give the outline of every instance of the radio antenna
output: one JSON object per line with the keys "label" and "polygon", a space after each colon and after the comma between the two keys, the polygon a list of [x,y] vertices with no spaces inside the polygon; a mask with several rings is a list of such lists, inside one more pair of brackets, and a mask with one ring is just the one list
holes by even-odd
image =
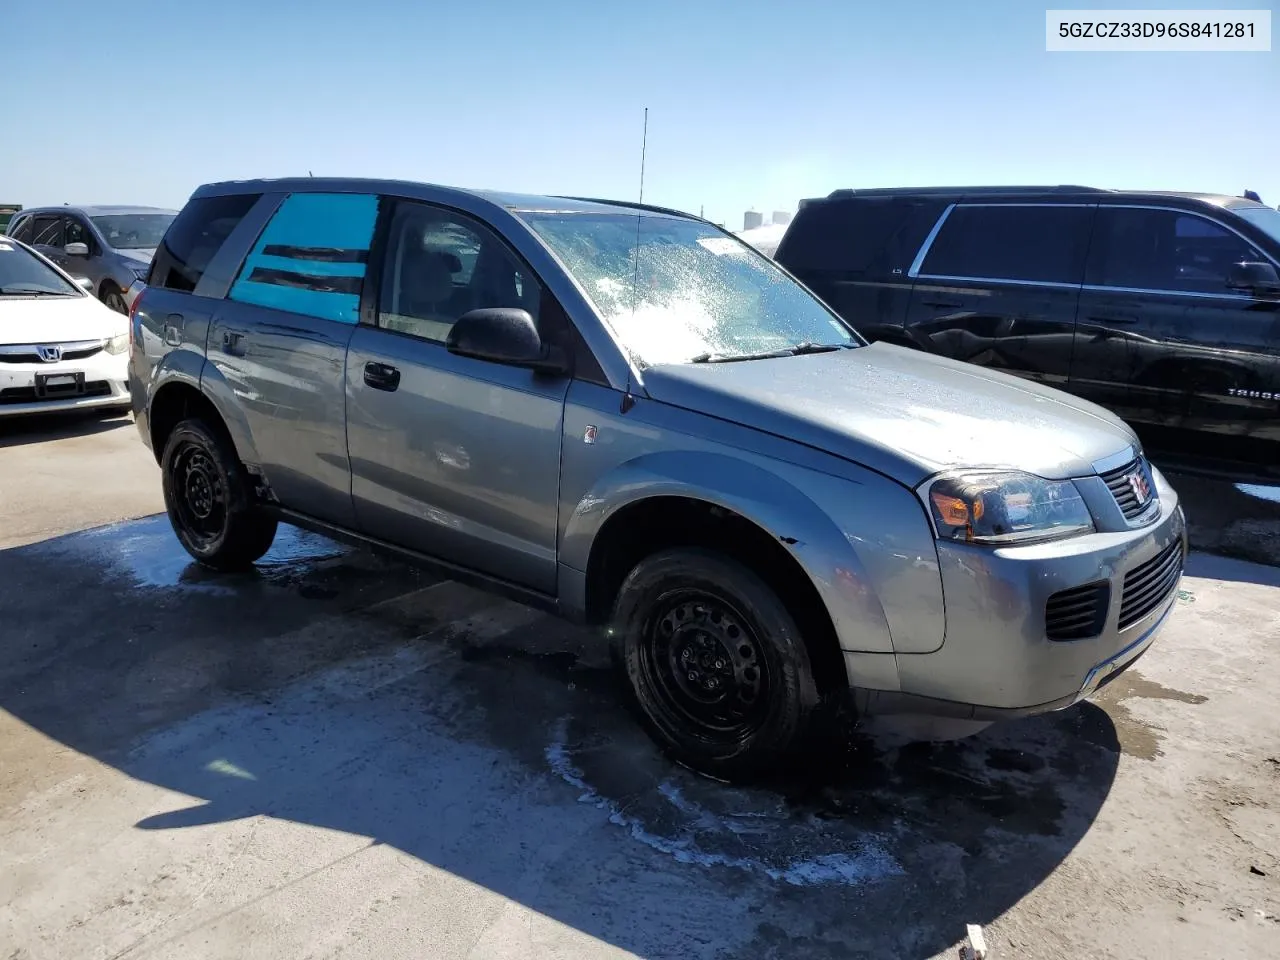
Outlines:
{"label": "radio antenna", "polygon": [[[638,279],[640,255],[642,211],[638,205],[636,212],[636,236],[633,257],[633,280],[632,303],[633,319],[638,306]],[[648,108],[645,106],[642,133],[642,145],[640,167],[639,203],[643,204],[643,195],[646,153],[647,149],[647,130]],[[622,400],[621,412],[625,414],[635,402],[631,392],[631,358],[628,356],[627,381],[626,390]]]}

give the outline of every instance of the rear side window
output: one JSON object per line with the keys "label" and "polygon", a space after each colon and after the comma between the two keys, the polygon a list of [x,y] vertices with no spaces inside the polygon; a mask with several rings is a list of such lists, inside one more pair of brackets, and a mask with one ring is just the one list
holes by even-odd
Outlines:
{"label": "rear side window", "polygon": [[13,238],[24,243],[30,243],[32,238],[34,218],[30,217],[26,217],[9,233]]}
{"label": "rear side window", "polygon": [[298,193],[290,195],[277,210],[250,253],[228,295],[230,299],[350,324],[358,323],[360,300],[379,203],[377,195],[357,194]]}
{"label": "rear side window", "polygon": [[213,258],[231,233],[258,200],[261,194],[236,194],[201,198],[190,201],[168,228],[154,258],[148,284],[182,292],[193,292]]}
{"label": "rear side window", "polygon": [[1266,262],[1263,254],[1250,243],[1226,227],[1198,215],[1170,210],[1103,207],[1099,211],[1089,268],[1089,282],[1096,285],[1160,291],[1203,293],[1227,293],[1230,274],[1234,265],[1243,261]]}
{"label": "rear side window", "polygon": [[831,200],[810,204],[800,210],[785,236],[777,254],[778,261],[793,271],[856,274],[887,273],[889,266],[911,258],[905,252],[909,243],[912,254],[923,240],[922,231],[913,228],[916,220],[920,220],[924,205],[914,199]]}
{"label": "rear side window", "polygon": [[922,276],[1048,282],[1077,284],[1082,282],[1093,208],[1062,206],[960,206],[952,210],[928,252],[920,272]]}

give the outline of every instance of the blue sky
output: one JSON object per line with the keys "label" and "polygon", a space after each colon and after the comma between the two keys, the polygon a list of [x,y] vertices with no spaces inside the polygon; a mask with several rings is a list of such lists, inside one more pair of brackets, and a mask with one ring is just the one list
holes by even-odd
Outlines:
{"label": "blue sky", "polygon": [[742,211],[793,208],[797,200],[842,186],[1068,182],[1105,186],[1259,192],[1272,207],[1280,203],[1280,42],[1268,53],[1046,53],[1044,10],[1081,4],[1012,2],[862,4],[797,0],[653,0],[627,5],[571,0],[359,0],[214,0],[197,4],[132,0],[124,5],[90,0],[3,0],[5,98],[0,202],[128,202],[178,206],[201,181],[302,173],[395,177],[466,186],[632,198],[637,192],[643,107],[650,110],[645,200],[693,209],[740,228]]}

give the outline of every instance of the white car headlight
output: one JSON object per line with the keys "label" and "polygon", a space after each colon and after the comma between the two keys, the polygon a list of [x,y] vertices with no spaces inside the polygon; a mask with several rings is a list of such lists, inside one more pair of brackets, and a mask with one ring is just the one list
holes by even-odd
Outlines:
{"label": "white car headlight", "polygon": [[1020,472],[1006,471],[972,471],[940,476],[927,484],[922,490],[939,539],[984,544],[1007,544],[1060,538],[1093,531],[1095,523],[1072,481],[1053,481]]}
{"label": "white car headlight", "polygon": [[109,354],[118,355],[127,352],[129,348],[129,336],[127,332],[112,337],[106,344],[106,350]]}

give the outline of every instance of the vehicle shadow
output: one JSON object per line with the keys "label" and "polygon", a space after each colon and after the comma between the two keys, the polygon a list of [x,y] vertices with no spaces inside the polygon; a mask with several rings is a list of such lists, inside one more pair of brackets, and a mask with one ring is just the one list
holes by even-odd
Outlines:
{"label": "vehicle shadow", "polygon": [[[144,812],[118,828],[164,833],[263,816],[368,837],[628,952],[657,957],[931,957],[961,939],[966,923],[990,923],[1044,881],[1088,831],[1112,787],[1121,748],[1111,719],[1094,705],[1001,726],[959,743],[899,747],[850,735],[816,745],[792,779],[749,789],[711,782],[673,765],[657,753],[623,706],[599,638],[528,610],[290,530],[256,574],[217,577],[192,568],[175,549],[162,517],[0,552],[10,642],[0,648],[0,708],[64,745],[139,779],[184,794],[167,813]],[[178,923],[148,946],[161,952],[191,932]]]}
{"label": "vehicle shadow", "polygon": [[1187,474],[1170,473],[1168,478],[1180,495],[1188,520],[1188,534],[1193,549],[1247,561],[1280,567],[1280,485],[1252,485]]}
{"label": "vehicle shadow", "polygon": [[81,413],[50,413],[16,417],[0,417],[0,448],[39,443],[74,436],[85,436],[107,432],[132,425],[132,415],[126,412],[114,411],[99,412],[90,411]]}

